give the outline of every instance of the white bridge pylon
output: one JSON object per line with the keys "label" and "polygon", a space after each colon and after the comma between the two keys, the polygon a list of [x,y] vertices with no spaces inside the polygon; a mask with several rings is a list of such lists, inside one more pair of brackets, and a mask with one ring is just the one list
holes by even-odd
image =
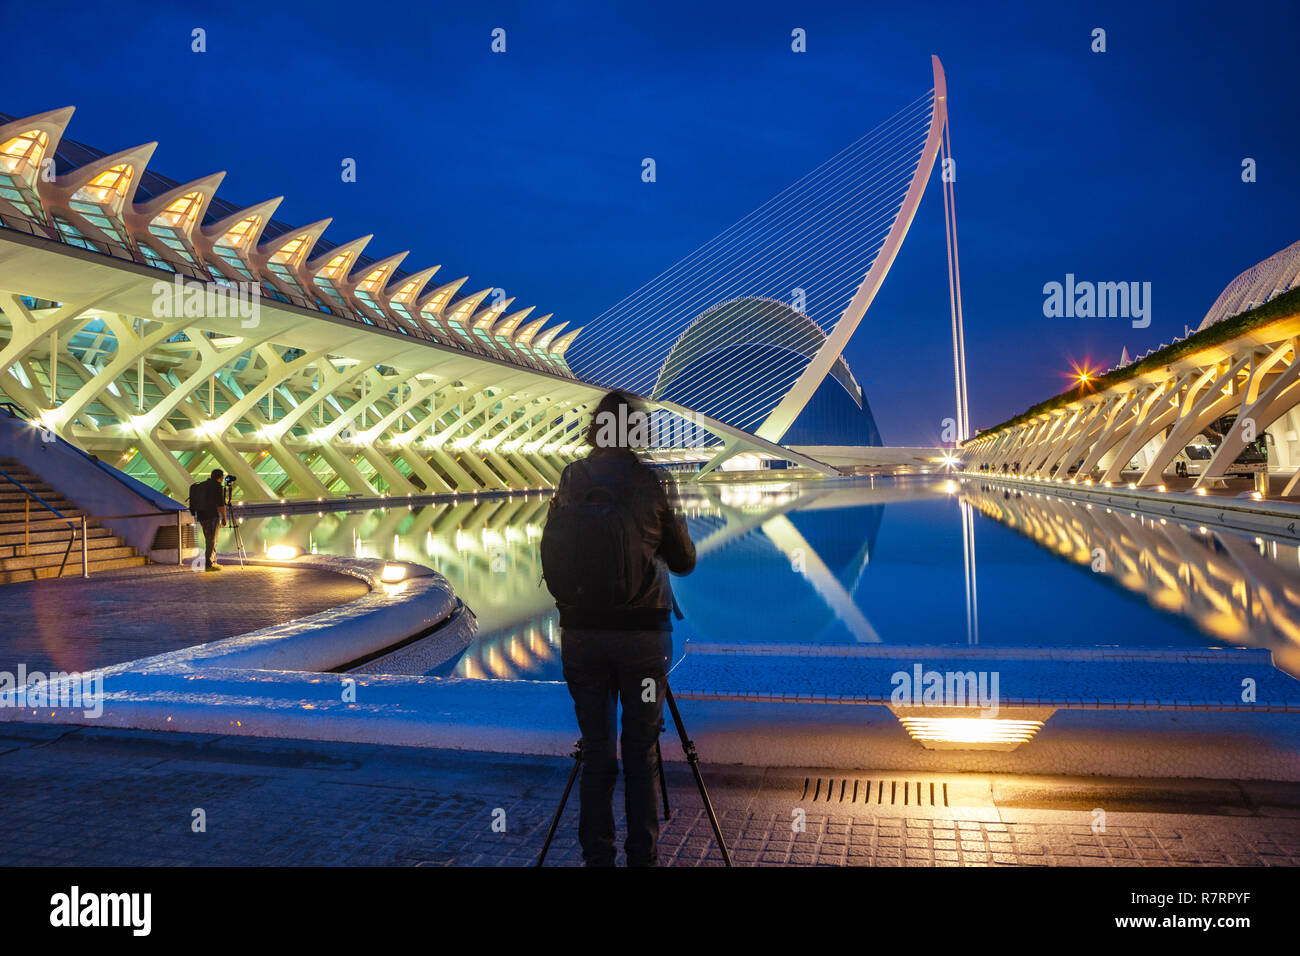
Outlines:
{"label": "white bridge pylon", "polygon": [[[863,409],[864,396],[842,361],[842,353],[878,293],[913,222],[948,131],[948,97],[943,66],[932,56],[933,88],[773,198],[588,323],[568,358],[578,377],[660,399],[668,398],[756,439],[779,444],[829,375],[834,375]],[[965,374],[952,183],[945,169],[944,190],[957,396],[955,441],[966,434]],[[722,340],[694,333],[724,308],[737,309],[751,307],[755,321],[714,321]],[[720,448],[706,470],[748,449],[740,436]]]}

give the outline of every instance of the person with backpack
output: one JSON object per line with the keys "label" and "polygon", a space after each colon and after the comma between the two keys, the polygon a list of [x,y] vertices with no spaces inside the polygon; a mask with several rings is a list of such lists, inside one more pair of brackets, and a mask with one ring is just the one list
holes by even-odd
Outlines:
{"label": "person with backpack", "polygon": [[188,499],[189,510],[195,515],[197,523],[202,527],[205,541],[204,571],[221,570],[214,558],[217,530],[225,519],[225,504],[222,485],[223,471],[219,469],[214,469],[207,480],[190,485]]}
{"label": "person with backpack", "polygon": [[627,824],[626,859],[629,866],[657,866],[659,765],[656,750],[672,648],[671,617],[675,605],[668,572],[684,575],[694,570],[696,555],[688,530],[663,483],[632,449],[648,443],[649,416],[629,394],[613,390],[598,402],[585,436],[592,452],[565,468],[551,503],[541,545],[543,572],[560,614],[562,670],[573,700],[582,739],[579,838],[586,866],[614,866],[616,853],[613,797],[618,768],[615,736],[619,702],[623,710],[621,739]]}

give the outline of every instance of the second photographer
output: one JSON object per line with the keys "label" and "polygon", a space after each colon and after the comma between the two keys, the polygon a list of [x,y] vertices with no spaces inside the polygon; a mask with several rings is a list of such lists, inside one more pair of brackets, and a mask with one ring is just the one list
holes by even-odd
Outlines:
{"label": "second photographer", "polygon": [[189,491],[189,510],[193,513],[198,524],[202,527],[205,547],[204,558],[204,571],[216,571],[221,569],[215,561],[216,535],[219,528],[226,520],[226,511],[222,480],[224,474],[221,469],[214,469],[208,479],[191,485]]}

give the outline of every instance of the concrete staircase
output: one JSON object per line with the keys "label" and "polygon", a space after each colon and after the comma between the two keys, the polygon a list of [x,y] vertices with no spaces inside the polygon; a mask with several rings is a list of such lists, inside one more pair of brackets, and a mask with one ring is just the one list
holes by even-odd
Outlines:
{"label": "concrete staircase", "polygon": [[[70,538],[74,533],[66,521],[57,517],[0,475],[0,584],[56,577]],[[80,516],[86,514],[40,477],[12,458],[0,458],[0,468],[59,511],[77,526],[76,536],[62,576],[78,576],[81,572]],[[143,565],[148,560],[93,519],[87,522],[88,565],[91,572]],[[30,500],[30,520],[27,524],[27,504]]]}

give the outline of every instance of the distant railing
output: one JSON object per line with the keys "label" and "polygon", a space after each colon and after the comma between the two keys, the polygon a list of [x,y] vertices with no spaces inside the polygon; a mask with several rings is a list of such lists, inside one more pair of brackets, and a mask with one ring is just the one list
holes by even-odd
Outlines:
{"label": "distant railing", "polygon": [[[137,495],[153,492],[148,486],[112,467],[94,455],[87,452],[74,443],[66,440],[55,433],[51,433],[48,440],[76,454],[98,470],[110,477]],[[7,412],[10,418],[19,418],[33,425],[32,416],[21,406],[10,401],[0,401],[0,408]],[[136,482],[137,488],[130,482]],[[171,513],[169,509],[162,513]]]}
{"label": "distant railing", "polygon": [[[98,521],[165,516],[175,516],[177,539],[177,566],[183,564],[183,542],[182,535],[183,517],[188,509],[180,508],[136,513],[113,515],[80,516],[80,535],[82,546],[82,577],[89,577],[88,535],[88,520]],[[12,483],[27,495],[24,523],[24,557],[30,556],[30,501],[34,500],[63,520],[68,522],[72,532],[57,576],[62,577],[71,549],[77,538],[78,530],[72,519],[63,514],[8,473],[0,468],[0,476]],[[82,457],[99,470],[121,482],[122,478],[117,471],[72,443],[55,436],[60,445],[69,449]],[[19,418],[30,423],[31,419],[24,407],[9,401],[2,401],[0,407],[12,418]]]}
{"label": "distant railing", "polygon": [[[58,518],[68,523],[71,533],[64,555],[59,568],[58,576],[62,577],[72,546],[76,539],[77,528],[73,521],[56,509],[24,484],[0,468],[0,476],[7,480],[25,494],[24,525],[24,538],[23,553],[24,557],[30,557],[31,511],[31,502],[34,500]],[[85,536],[86,520],[82,515],[81,525],[83,544],[83,577],[89,575],[86,557]]]}

